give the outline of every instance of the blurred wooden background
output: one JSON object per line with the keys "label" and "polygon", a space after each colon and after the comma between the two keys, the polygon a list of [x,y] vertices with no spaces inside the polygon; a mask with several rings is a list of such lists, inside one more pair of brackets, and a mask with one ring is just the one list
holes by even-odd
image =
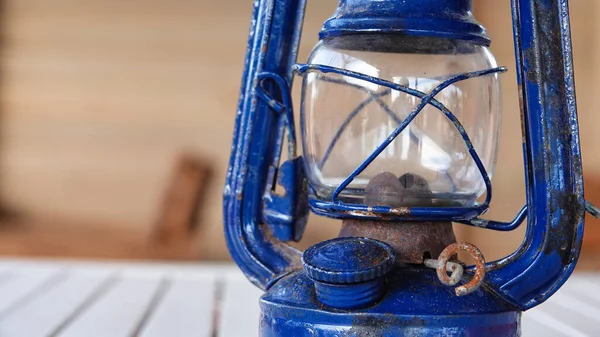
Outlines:
{"label": "blurred wooden background", "polygon": [[[221,192],[226,171],[250,17],[252,1],[226,0],[126,0],[3,0],[0,20],[0,195],[2,207],[7,215],[0,227],[0,254],[46,254],[55,247],[63,254],[71,249],[108,257],[130,257],[227,259],[222,226]],[[488,217],[510,219],[524,202],[520,125],[515,78],[509,1],[477,0],[475,15],[486,25],[493,40],[492,48],[500,64],[510,67],[510,73],[503,75],[504,115],[499,162],[494,179],[494,201]],[[151,235],[172,175],[173,163],[181,152],[195,153],[207,163],[213,173],[207,185],[195,237],[177,252],[162,253],[155,245],[137,247]],[[600,157],[594,153],[595,144],[600,144],[600,133],[594,130],[600,122],[592,101],[600,70],[595,61],[600,58],[597,17],[599,5],[593,0],[571,1],[580,117],[588,198],[600,204]],[[524,232],[500,233],[458,227],[459,236],[480,246],[488,259],[504,256],[516,248]],[[302,62],[316,42],[321,23],[334,11],[336,0],[309,1],[300,56]],[[337,235],[339,226],[337,222],[312,216],[303,246]],[[593,229],[596,221],[589,221],[586,239],[592,248],[600,242],[600,232]]]}

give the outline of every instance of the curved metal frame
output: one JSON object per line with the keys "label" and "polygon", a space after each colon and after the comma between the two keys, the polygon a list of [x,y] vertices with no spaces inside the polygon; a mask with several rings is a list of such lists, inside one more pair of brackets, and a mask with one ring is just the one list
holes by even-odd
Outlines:
{"label": "curved metal frame", "polygon": [[264,88],[271,94],[270,98],[281,99],[280,95],[272,85],[258,80],[259,74],[268,72],[276,74],[290,83],[293,78],[291,68],[296,59],[306,4],[305,0],[255,0],[239,103],[231,155],[224,193],[224,208],[225,236],[228,248],[233,258],[252,283],[263,289],[267,289],[276,281],[300,266],[301,252],[273,236],[273,230],[262,221],[265,187],[273,185],[268,179],[272,165],[281,145],[282,130],[286,113],[274,113],[268,103],[257,97],[258,88]]}

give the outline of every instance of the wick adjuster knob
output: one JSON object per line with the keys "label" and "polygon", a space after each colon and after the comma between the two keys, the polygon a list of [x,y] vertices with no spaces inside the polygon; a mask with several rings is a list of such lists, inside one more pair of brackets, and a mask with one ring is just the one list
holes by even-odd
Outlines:
{"label": "wick adjuster knob", "polygon": [[339,309],[354,309],[363,308],[373,304],[379,300],[384,292],[384,282],[385,276],[393,267],[395,254],[393,248],[386,243],[368,238],[352,237],[344,237],[325,241],[315,245],[306,250],[302,257],[303,268],[308,277],[314,282],[317,299],[322,303],[327,306]]}

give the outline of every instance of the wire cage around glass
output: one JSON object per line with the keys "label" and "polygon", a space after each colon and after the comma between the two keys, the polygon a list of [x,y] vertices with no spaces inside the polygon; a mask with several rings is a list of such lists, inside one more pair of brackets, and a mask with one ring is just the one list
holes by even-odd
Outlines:
{"label": "wire cage around glass", "polygon": [[[311,190],[311,209],[318,214],[340,218],[347,216],[417,218],[471,220],[487,210],[491,197],[491,176],[495,165],[501,116],[499,74],[506,69],[498,66],[488,47],[460,40],[429,37],[370,35],[332,37],[322,40],[314,49],[307,64],[295,66],[295,71],[303,77],[301,121],[305,168]],[[375,180],[387,179],[383,191],[377,191],[378,196],[384,195],[386,200],[371,200],[369,194]],[[476,201],[485,193],[485,199],[481,204]]]}

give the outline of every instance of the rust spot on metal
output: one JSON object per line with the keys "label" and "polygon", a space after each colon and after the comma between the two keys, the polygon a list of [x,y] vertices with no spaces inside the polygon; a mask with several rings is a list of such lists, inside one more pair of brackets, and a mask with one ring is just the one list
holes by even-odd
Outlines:
{"label": "rust spot on metal", "polygon": [[289,262],[288,267],[278,274],[284,275],[300,269],[302,268],[301,257],[301,252],[295,248],[292,247],[277,239],[272,233],[267,226],[263,224],[264,225],[260,225],[260,230],[264,237],[265,241],[271,244],[272,248],[276,251]]}
{"label": "rust spot on metal", "polygon": [[[585,205],[581,204],[578,199],[578,195],[561,191],[554,191],[550,194],[553,201],[549,206],[549,210],[551,214],[560,214],[561,221],[557,222],[556,229],[548,232],[547,237],[547,241],[543,248],[543,252],[549,255],[556,252],[560,257],[564,265],[572,263],[572,251],[580,251],[581,247],[581,241],[574,240],[573,230],[569,230],[571,225],[580,223],[581,219],[584,215],[585,209]],[[570,233],[569,237],[565,236],[565,233]]]}
{"label": "rust spot on metal", "polygon": [[386,313],[378,317],[374,317],[369,315],[356,315],[352,321],[352,327],[339,336],[350,337],[350,336],[371,337],[389,336],[396,330],[398,326],[417,327],[425,325],[425,322],[421,319],[415,316],[414,319],[407,321],[402,320],[398,317],[390,313]]}
{"label": "rust spot on metal", "polygon": [[524,97],[523,86],[519,84],[518,89],[519,104],[520,110],[520,115],[522,142],[525,143],[526,141],[526,129],[525,118]]}
{"label": "rust spot on metal", "polygon": [[375,212],[372,207],[368,207],[366,211],[356,210],[351,210],[346,212],[347,214],[356,216],[365,217],[377,218],[383,220],[392,219],[396,217],[406,217],[410,216],[410,208],[406,207],[402,207],[392,208],[387,213],[383,213]]}
{"label": "rust spot on metal", "polygon": [[[410,207],[415,205],[428,206],[422,203],[431,203],[431,192],[425,179],[415,174],[407,173],[398,178],[394,174],[387,172],[382,172],[371,179],[365,189],[365,204],[368,205],[367,211],[350,211],[353,215],[373,217],[379,220],[368,220],[348,219],[343,221],[340,237],[346,237],[353,236],[366,237],[386,242],[394,248],[396,256],[396,263],[422,264],[426,253],[433,258],[437,257],[445,247],[456,241],[451,222],[425,222],[391,221],[389,219],[410,215]],[[388,213],[373,213],[374,205],[392,207]]]}
{"label": "rust spot on metal", "polygon": [[437,275],[441,282],[445,284],[451,283],[452,281],[451,277],[447,274],[446,265],[450,260],[454,256],[460,251],[465,251],[474,258],[476,267],[474,276],[467,284],[459,286],[455,290],[456,296],[463,296],[471,293],[480,287],[486,274],[485,263],[485,258],[479,249],[475,246],[469,243],[463,242],[454,243],[445,248],[439,256],[437,270]]}
{"label": "rust spot on metal", "polygon": [[[445,263],[446,271],[451,273],[449,278],[450,282],[444,283],[444,280],[440,279],[442,283],[448,286],[453,286],[457,284],[462,278],[464,271],[464,269],[462,265],[456,262],[448,261],[450,262]],[[440,260],[432,259],[425,259],[424,264],[427,268],[436,269],[437,271],[438,266],[445,264],[440,262]]]}
{"label": "rust spot on metal", "polygon": [[382,241],[387,243],[394,248],[396,255],[396,263],[400,264],[405,263],[418,264],[422,264],[426,253],[435,258],[440,254],[445,247],[452,243],[456,242],[451,222],[414,222],[392,221],[381,221],[348,219],[343,221],[339,237],[366,237]]}
{"label": "rust spot on metal", "polygon": [[390,213],[391,213],[397,216],[409,216],[410,214],[410,208],[408,207],[396,207],[398,208],[394,208],[390,209]]}

